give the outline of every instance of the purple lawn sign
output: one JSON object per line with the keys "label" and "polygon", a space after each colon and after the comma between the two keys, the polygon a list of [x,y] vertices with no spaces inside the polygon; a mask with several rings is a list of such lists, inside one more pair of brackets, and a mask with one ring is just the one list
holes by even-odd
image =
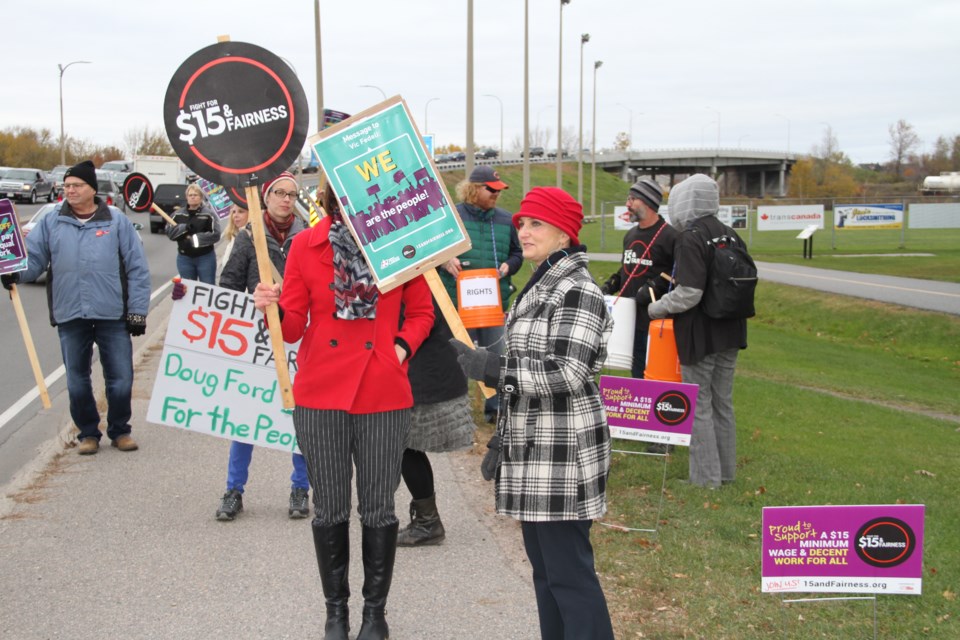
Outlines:
{"label": "purple lawn sign", "polygon": [[761,575],[763,592],[804,592],[898,594],[921,595],[922,582],[924,518],[925,507],[921,505],[864,505],[860,506],[791,506],[763,508]]}
{"label": "purple lawn sign", "polygon": [[611,436],[617,438],[685,446],[689,446],[698,389],[698,385],[611,376],[600,376],[600,388]]}
{"label": "purple lawn sign", "polygon": [[7,199],[0,199],[0,274],[7,274],[25,270],[28,265],[26,248],[15,209],[11,201]]}

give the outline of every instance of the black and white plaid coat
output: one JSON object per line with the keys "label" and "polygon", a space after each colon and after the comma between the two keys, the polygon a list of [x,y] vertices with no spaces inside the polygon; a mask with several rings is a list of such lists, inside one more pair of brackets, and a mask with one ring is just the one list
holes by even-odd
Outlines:
{"label": "black and white plaid coat", "polygon": [[606,512],[605,488],[610,464],[610,434],[595,378],[606,356],[606,346],[613,324],[601,292],[588,273],[586,253],[576,253],[558,260],[510,310],[505,325],[505,366],[501,368],[499,388],[503,395],[498,428],[501,434],[502,456],[496,479],[496,512],[524,521],[546,521],[596,519]]}

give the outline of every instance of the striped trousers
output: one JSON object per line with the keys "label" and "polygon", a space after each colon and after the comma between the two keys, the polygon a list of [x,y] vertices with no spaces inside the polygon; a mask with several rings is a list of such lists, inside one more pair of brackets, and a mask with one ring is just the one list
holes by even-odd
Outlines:
{"label": "striped trousers", "polygon": [[357,471],[358,512],[363,526],[378,528],[396,524],[394,495],[400,482],[401,462],[410,423],[410,409],[367,414],[350,414],[343,411],[313,409],[297,406],[292,414],[299,446],[307,465],[308,478],[313,489],[314,525],[332,526],[349,520],[351,508],[351,484],[354,465]]}

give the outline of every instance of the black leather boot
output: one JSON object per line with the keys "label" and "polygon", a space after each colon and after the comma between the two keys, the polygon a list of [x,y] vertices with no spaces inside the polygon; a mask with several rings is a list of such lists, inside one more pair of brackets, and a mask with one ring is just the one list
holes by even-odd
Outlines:
{"label": "black leather boot", "polygon": [[445,539],[445,531],[436,506],[436,495],[419,500],[413,500],[410,504],[411,523],[398,533],[397,546],[402,547],[433,545],[439,544]]}
{"label": "black leather boot", "polygon": [[395,523],[386,527],[372,528],[364,526],[362,530],[362,544],[364,575],[363,591],[364,603],[361,628],[356,640],[389,640],[389,630],[385,618],[385,607],[392,580],[399,524]]}
{"label": "black leather boot", "polygon": [[350,594],[349,583],[349,521],[331,526],[324,526],[313,524],[313,531],[316,555],[326,606],[327,615],[324,640],[348,640],[349,624],[349,614],[348,605]]}

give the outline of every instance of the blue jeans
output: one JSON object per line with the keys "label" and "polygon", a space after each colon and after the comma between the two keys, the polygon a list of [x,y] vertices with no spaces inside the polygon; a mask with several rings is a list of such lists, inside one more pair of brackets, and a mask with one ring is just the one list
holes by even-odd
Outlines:
{"label": "blue jeans", "polygon": [[[251,463],[254,445],[244,442],[232,441],[231,445],[228,465],[227,490],[235,489],[243,493],[245,485],[248,479],[250,462]],[[298,454],[292,454],[293,470],[291,477],[291,488],[309,489],[309,485],[306,464],[302,455]]]}
{"label": "blue jeans", "polygon": [[[468,329],[468,334],[477,346],[481,347],[485,347],[490,351],[500,355],[504,354],[504,326]],[[484,411],[486,416],[496,416],[499,406],[499,394],[496,394],[485,401]]]}
{"label": "blue jeans", "polygon": [[216,284],[216,254],[213,250],[203,255],[195,257],[186,256],[178,253],[176,263],[178,272],[181,278],[198,281],[209,284]]}
{"label": "blue jeans", "polygon": [[78,439],[90,438],[101,439],[99,428],[100,416],[94,396],[91,380],[93,345],[97,345],[105,382],[107,405],[107,435],[112,440],[131,431],[129,422],[132,413],[131,402],[133,378],[132,343],[124,320],[93,320],[79,319],[59,324],[58,331],[66,374],[71,416],[79,431]]}

